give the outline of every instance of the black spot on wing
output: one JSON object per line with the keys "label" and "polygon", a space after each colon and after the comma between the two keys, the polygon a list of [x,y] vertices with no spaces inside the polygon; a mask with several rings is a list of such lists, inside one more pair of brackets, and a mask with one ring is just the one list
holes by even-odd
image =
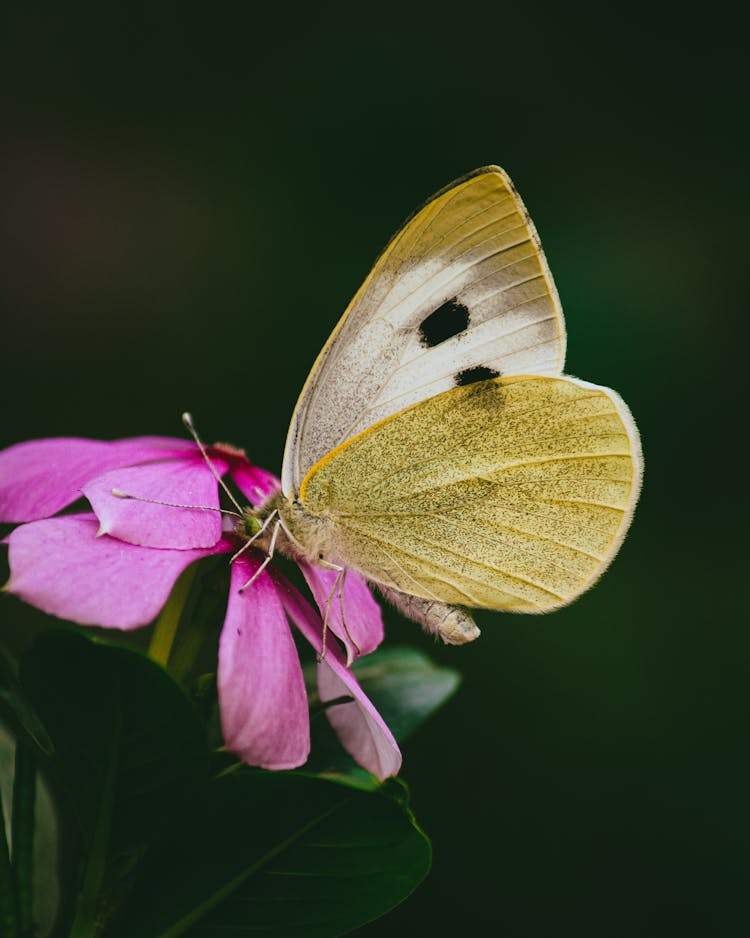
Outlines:
{"label": "black spot on wing", "polygon": [[454,298],[447,301],[425,318],[419,327],[420,341],[423,346],[434,347],[464,331],[468,327],[470,318],[469,309]]}
{"label": "black spot on wing", "polygon": [[496,370],[485,366],[477,366],[461,371],[455,376],[454,381],[456,386],[466,386],[481,381],[499,377],[501,373]]}

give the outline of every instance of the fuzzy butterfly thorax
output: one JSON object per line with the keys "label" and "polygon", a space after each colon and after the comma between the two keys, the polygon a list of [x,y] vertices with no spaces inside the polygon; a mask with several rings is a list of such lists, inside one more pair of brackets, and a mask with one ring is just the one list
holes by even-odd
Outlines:
{"label": "fuzzy butterfly thorax", "polygon": [[297,557],[317,565],[326,564],[335,564],[339,562],[335,549],[335,533],[332,521],[326,514],[316,515],[307,510],[298,497],[288,498],[280,492],[267,506],[270,511],[277,510],[285,537],[281,539],[281,549]]}
{"label": "fuzzy butterfly thorax", "polygon": [[308,511],[296,495],[290,498],[279,492],[258,507],[245,509],[235,529],[236,534],[243,540],[251,540],[257,549],[269,553],[276,526],[274,519],[278,517],[280,525],[275,547],[283,554],[297,560],[304,560],[318,566],[329,567],[338,563],[335,547],[336,536],[332,519],[325,514],[318,515]]}

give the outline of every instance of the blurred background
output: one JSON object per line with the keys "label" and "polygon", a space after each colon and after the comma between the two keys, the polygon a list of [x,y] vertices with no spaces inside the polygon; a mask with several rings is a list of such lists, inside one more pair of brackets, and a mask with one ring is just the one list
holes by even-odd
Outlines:
{"label": "blurred background", "polygon": [[[648,9],[492,4],[450,10],[434,4],[262,9],[218,3],[194,13],[178,4],[44,6],[9,3],[2,13],[2,346],[4,401],[0,446],[35,437],[182,434],[179,414],[190,408],[204,437],[243,445],[257,463],[278,471],[290,412],[314,357],[385,242],[407,214],[435,190],[476,166],[496,161],[510,172],[538,228],[568,316],[568,373],[618,389],[643,430],[646,482],[632,531],[604,580],[571,608],[540,619],[481,614],[482,638],[468,649],[442,648],[390,612],[388,641],[419,645],[464,674],[464,685],[448,707],[406,746],[404,768],[417,818],[434,841],[434,870],[404,906],[358,933],[369,938],[426,932],[547,936],[572,928],[581,936],[747,933],[750,839],[750,644],[740,584],[748,578],[739,488],[747,474],[745,384],[740,358],[746,323],[747,124],[744,53],[719,9],[694,21]],[[0,608],[4,634],[19,641],[45,618],[7,597]]]}

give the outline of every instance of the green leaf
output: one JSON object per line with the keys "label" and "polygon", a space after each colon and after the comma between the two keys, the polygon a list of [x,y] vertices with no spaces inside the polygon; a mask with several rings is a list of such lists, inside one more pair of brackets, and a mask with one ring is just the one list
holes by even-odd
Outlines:
{"label": "green leaf", "polygon": [[[21,754],[28,744],[27,736],[22,731],[18,738],[0,721],[0,789],[6,804],[10,804],[12,791],[13,813],[9,826],[12,833],[12,872],[17,903],[19,936],[33,935],[43,938],[52,934],[60,903],[60,886],[58,872],[59,848],[59,826],[52,796],[43,774],[35,771],[33,784],[29,785],[29,770],[28,753]],[[29,814],[33,792],[33,827]]]}
{"label": "green leaf", "polygon": [[54,631],[41,635],[21,663],[21,682],[54,746],[52,766],[79,823],[87,859],[76,920],[71,934],[90,934],[90,923],[107,919],[142,852],[171,813],[207,777],[208,755],[201,722],[179,686],[159,667],[135,650],[96,642],[70,631]]}
{"label": "green leaf", "polygon": [[430,862],[430,843],[416,825],[406,803],[405,785],[392,781],[375,794],[366,794],[350,787],[299,773],[277,773],[243,770],[219,778],[210,783],[145,858],[138,881],[108,937],[171,938],[184,934],[194,938],[258,934],[288,938],[334,938],[378,917],[406,898],[426,875]]}
{"label": "green leaf", "polygon": [[28,701],[19,681],[16,658],[0,644],[0,716],[7,720],[7,724],[0,718],[0,784],[9,814],[7,826],[11,844],[11,869],[19,935],[50,935],[58,910],[60,896],[58,871],[59,837],[58,821],[51,794],[39,764],[51,751],[51,742]]}
{"label": "green leaf", "polygon": [[435,664],[421,649],[403,646],[395,646],[378,650],[354,662],[352,669],[364,691],[376,707],[398,741],[402,741],[421,725],[455,693],[462,679],[458,671]]}
{"label": "green leaf", "polygon": [[[424,653],[418,649],[404,646],[395,646],[378,650],[354,662],[353,670],[362,688],[373,703],[399,742],[411,734],[451,697],[460,684],[461,677],[457,671],[437,665]],[[376,778],[358,766],[342,748],[321,710],[317,710],[312,721],[312,753],[306,767],[308,771],[345,781],[366,790],[374,790],[379,786]],[[315,700],[317,693],[314,665],[305,669],[305,677],[311,699]]]}
{"label": "green leaf", "polygon": [[13,788],[12,825],[12,863],[18,901],[19,922],[21,930],[25,933],[31,930],[33,919],[34,895],[34,847],[36,788],[37,773],[36,768],[36,755],[25,740],[17,740],[15,750],[15,770]]}
{"label": "green leaf", "polygon": [[[10,851],[6,833],[5,813],[3,807],[3,790],[4,786],[0,785],[0,934],[9,938],[18,938],[19,932],[18,903],[10,857]],[[12,752],[8,753],[7,747],[3,747],[0,757],[0,780],[8,778],[7,763],[12,765]]]}
{"label": "green leaf", "polygon": [[4,645],[0,643],[0,713],[5,713],[15,730],[26,735],[31,743],[41,752],[50,753],[52,746],[45,730],[29,703],[23,690],[18,675],[17,662]]}

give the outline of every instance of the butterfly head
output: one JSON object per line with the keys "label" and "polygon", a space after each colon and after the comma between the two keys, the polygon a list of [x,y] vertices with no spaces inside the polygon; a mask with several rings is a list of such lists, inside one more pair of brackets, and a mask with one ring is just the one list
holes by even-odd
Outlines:
{"label": "butterfly head", "polygon": [[245,539],[253,538],[258,535],[262,528],[262,522],[256,509],[245,506],[235,524],[235,532],[240,538]]}

